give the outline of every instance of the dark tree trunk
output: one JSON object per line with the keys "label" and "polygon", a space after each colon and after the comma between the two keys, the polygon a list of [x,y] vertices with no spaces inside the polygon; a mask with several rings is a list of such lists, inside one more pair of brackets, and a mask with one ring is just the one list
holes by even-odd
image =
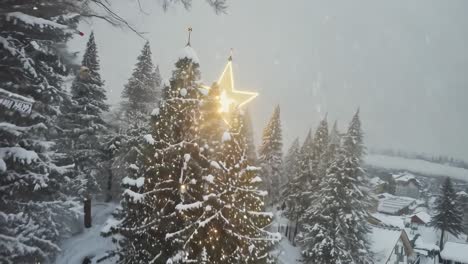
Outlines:
{"label": "dark tree trunk", "polygon": [[[107,193],[106,202],[110,202],[112,199],[112,181],[113,177],[112,170],[110,169],[108,169],[108,176],[107,189]],[[110,168],[110,165],[109,166]]]}
{"label": "dark tree trunk", "polygon": [[440,252],[442,252],[444,244],[443,241],[443,239],[445,231],[443,228],[441,231],[441,235],[439,244]]}
{"label": "dark tree trunk", "polygon": [[91,199],[89,198],[85,198],[84,203],[84,224],[85,228],[90,228],[92,225],[91,208]]}
{"label": "dark tree trunk", "polygon": [[293,241],[293,246],[297,245],[295,243],[295,239],[297,235],[298,231],[298,218],[300,217],[297,217],[296,220],[296,224],[295,228],[292,243]]}

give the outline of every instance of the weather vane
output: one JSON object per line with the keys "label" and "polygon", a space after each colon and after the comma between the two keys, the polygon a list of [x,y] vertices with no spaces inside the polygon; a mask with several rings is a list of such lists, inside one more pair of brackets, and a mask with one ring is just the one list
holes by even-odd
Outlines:
{"label": "weather vane", "polygon": [[186,46],[191,46],[190,41],[191,41],[191,37],[192,27],[188,27],[188,40]]}

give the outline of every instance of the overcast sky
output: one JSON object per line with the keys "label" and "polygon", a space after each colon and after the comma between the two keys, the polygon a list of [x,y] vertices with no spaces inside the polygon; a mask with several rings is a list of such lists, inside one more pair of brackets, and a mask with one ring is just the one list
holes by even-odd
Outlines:
{"label": "overcast sky", "polygon": [[[158,0],[140,0],[145,14],[140,11],[135,0],[112,0],[113,7],[133,25],[145,34],[151,45],[154,60],[160,67],[164,79],[169,77],[176,57],[185,44],[187,27],[193,27],[192,46],[199,55],[204,83],[210,84],[218,78],[226,62],[230,48],[234,48],[234,72],[237,89],[258,91],[261,95],[250,104],[258,145],[261,132],[276,104],[281,105],[284,140],[287,147],[297,135],[302,139],[310,126],[314,129],[326,112],[330,122],[337,119],[341,129],[345,129],[356,108],[360,106],[366,144],[370,147],[402,149],[408,151],[451,155],[468,160],[468,123],[466,117],[468,110],[468,1],[460,0],[443,1],[437,0],[359,0],[355,1],[313,0],[230,0],[228,14],[216,15],[202,0],[196,0],[191,11],[187,12],[181,7],[162,12]],[[75,38],[70,45],[73,50],[82,51],[92,28],[95,32],[101,61],[102,76],[106,80],[110,103],[118,103],[123,86],[130,75],[144,41],[128,29],[118,29],[99,21],[90,21],[79,28],[88,35]]]}

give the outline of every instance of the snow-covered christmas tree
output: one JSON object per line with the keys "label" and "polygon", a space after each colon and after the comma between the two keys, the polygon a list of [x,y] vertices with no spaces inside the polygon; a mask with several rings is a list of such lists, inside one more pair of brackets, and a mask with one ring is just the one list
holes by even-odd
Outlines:
{"label": "snow-covered christmas tree", "polygon": [[183,201],[189,202],[196,197],[201,199],[200,186],[197,182],[201,182],[200,166],[196,158],[200,150],[198,143],[197,145],[200,101],[199,81],[200,75],[198,58],[190,45],[186,45],[177,61],[173,73],[168,85],[164,87],[162,100],[159,108],[155,109],[152,114],[152,124],[151,133],[146,135],[140,135],[145,141],[146,146],[143,147],[135,165],[131,165],[130,169],[136,171],[124,179],[129,187],[124,190],[121,217],[117,225],[111,228],[111,233],[118,233],[124,238],[119,242],[120,248],[118,253],[123,261],[135,263],[164,263],[171,259],[176,260],[182,247],[181,240],[166,239],[166,235],[174,232],[188,224],[175,207]]}

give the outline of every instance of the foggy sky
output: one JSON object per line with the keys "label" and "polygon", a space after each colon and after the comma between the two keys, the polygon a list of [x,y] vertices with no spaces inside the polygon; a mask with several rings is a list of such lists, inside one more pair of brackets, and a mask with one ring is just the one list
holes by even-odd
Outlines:
{"label": "foggy sky", "polygon": [[[319,1],[303,0],[288,1],[272,0],[231,0],[227,15],[217,15],[202,1],[196,0],[190,13],[179,7],[170,9],[165,13],[161,10],[158,0],[141,0],[144,12],[140,11],[135,0],[112,0],[114,8],[150,40],[154,62],[159,65],[163,78],[169,78],[176,57],[186,43],[186,29],[193,26],[192,45],[200,59],[203,82],[210,84],[218,78],[226,62],[230,48],[234,48],[234,69],[236,88],[257,91],[261,94],[250,105],[258,145],[261,132],[276,104],[281,105],[284,142],[287,148],[296,136],[303,139],[309,127],[315,129],[320,119],[327,113],[329,122],[337,120],[341,129],[345,129],[356,108],[360,106],[366,144],[370,147],[402,149],[406,151],[453,155],[468,160],[468,123],[464,115],[468,113],[468,27],[468,1],[396,0]],[[81,24],[80,29],[86,33],[85,37],[76,37],[69,46],[75,51],[83,50],[91,29],[95,31],[101,63],[101,71],[111,103],[117,103],[124,85],[130,75],[145,40],[127,29],[114,28],[100,20]]]}

